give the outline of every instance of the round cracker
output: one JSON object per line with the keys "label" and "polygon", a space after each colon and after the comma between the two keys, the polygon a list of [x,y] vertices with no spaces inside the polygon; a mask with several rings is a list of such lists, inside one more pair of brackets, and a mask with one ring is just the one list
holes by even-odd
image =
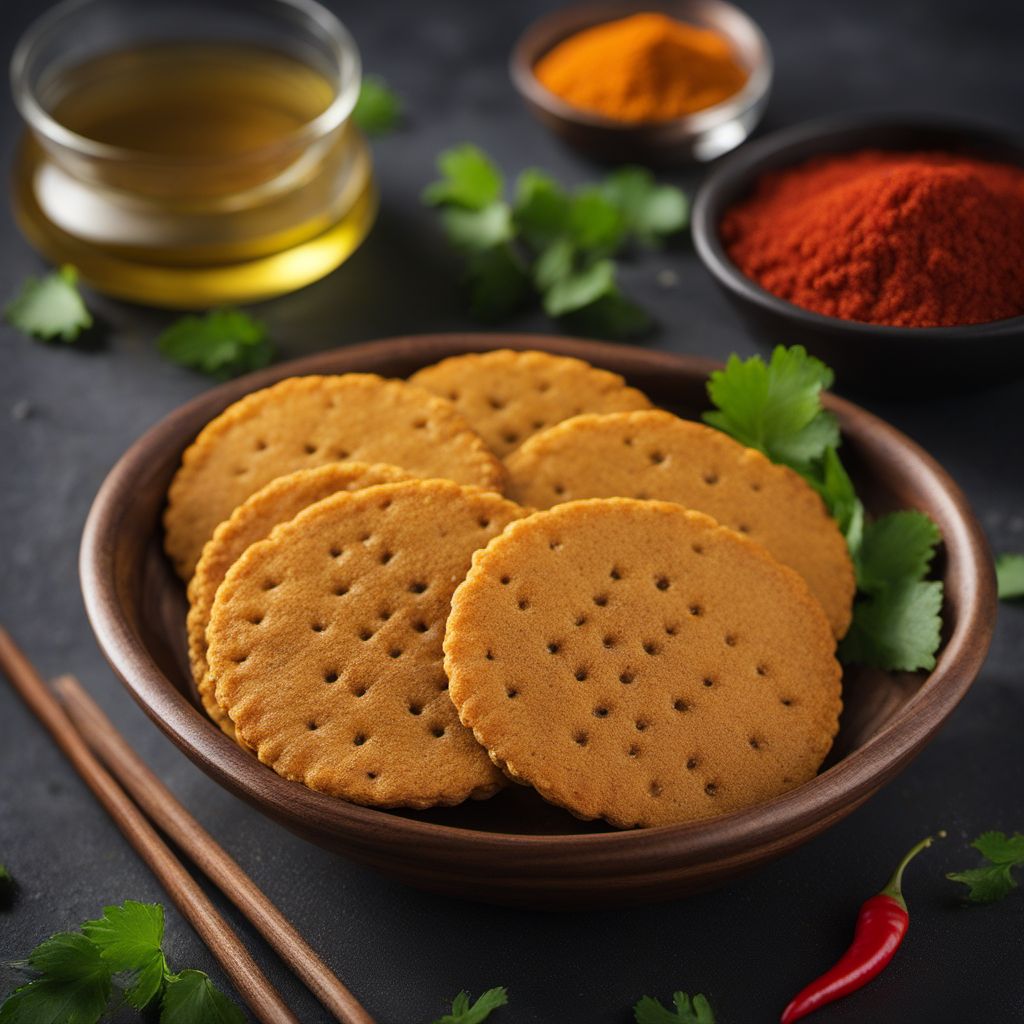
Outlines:
{"label": "round cracker", "polygon": [[230,517],[219,525],[205,546],[188,587],[190,607],[187,619],[188,647],[190,664],[202,704],[210,716],[229,735],[235,735],[229,718],[216,702],[206,659],[206,629],[216,591],[229,569],[250,545],[268,537],[276,526],[291,519],[305,508],[339,491],[352,491],[376,485],[407,480],[411,475],[392,465],[354,462],[335,462],[312,469],[302,470],[275,479],[247,499],[233,511]]}
{"label": "round cracker", "polygon": [[515,351],[506,349],[450,357],[413,374],[410,381],[452,401],[495,453],[501,456],[508,454],[528,437],[569,417],[587,412],[597,413],[651,408],[651,402],[642,392],[627,385],[621,376],[592,366],[582,360],[538,351]]}
{"label": "round cracker", "polygon": [[462,721],[511,777],[534,786],[546,799],[586,819],[602,817],[618,827],[649,826],[703,819],[764,801],[812,777],[831,746],[840,713],[840,673],[829,623],[802,579],[750,541],[704,515],[667,502],[601,499],[569,503],[516,522],[475,557],[469,574],[454,595],[444,648],[451,695]]}
{"label": "round cracker", "polygon": [[218,524],[228,518],[233,509],[270,480],[296,470],[341,460],[392,463],[419,477],[441,477],[500,491],[505,480],[502,466],[451,403],[403,381],[387,380],[372,374],[293,377],[240,399],[208,424],[185,453],[169,491],[164,519],[166,550],[182,579],[191,577],[203,547]]}
{"label": "round cracker", "polygon": [[582,498],[618,496],[671,501],[705,513],[763,545],[776,559],[800,573],[820,602],[838,638],[849,628],[856,585],[853,566],[845,539],[817,493],[792,469],[775,463],[719,431],[658,409],[638,412],[580,416],[533,437],[508,459],[510,497],[539,509]]}
{"label": "round cracker", "polygon": [[447,693],[441,645],[452,592],[468,570],[472,554],[523,513],[517,506],[495,494],[441,480],[415,480],[334,495],[310,507],[247,550],[228,573],[216,595],[207,634],[217,700],[228,712],[241,740],[284,777],[357,803],[385,807],[450,805],[492,794],[501,785],[501,775],[459,720]]}

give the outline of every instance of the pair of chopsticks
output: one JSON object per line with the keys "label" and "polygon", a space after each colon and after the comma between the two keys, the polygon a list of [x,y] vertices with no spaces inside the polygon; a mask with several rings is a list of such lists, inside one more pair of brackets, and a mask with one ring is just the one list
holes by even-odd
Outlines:
{"label": "pair of chopsticks", "polygon": [[0,626],[0,667],[115,823],[161,883],[176,906],[206,944],[260,1024],[300,1024],[253,959],[242,942],[158,832],[156,826],[235,904],[291,969],[341,1024],[375,1024],[374,1020],[254,882],[147,767],[73,676],[63,675],[50,688],[7,632]]}

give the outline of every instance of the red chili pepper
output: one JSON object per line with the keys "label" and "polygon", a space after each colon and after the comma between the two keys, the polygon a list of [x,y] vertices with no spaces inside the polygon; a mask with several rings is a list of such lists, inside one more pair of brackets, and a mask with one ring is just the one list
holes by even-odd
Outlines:
{"label": "red chili pepper", "polygon": [[840,960],[827,972],[804,988],[790,1003],[782,1013],[781,1024],[791,1024],[830,1002],[843,997],[867,984],[888,965],[902,941],[909,925],[909,914],[901,891],[902,875],[907,865],[919,852],[932,844],[934,837],[928,837],[917,844],[904,856],[885,888],[864,903],[859,913],[852,943]]}

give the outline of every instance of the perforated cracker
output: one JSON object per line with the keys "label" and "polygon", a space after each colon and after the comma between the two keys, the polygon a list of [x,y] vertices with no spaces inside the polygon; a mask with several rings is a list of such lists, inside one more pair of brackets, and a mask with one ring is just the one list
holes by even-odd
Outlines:
{"label": "perforated cracker", "polygon": [[627,385],[621,376],[592,366],[582,360],[536,351],[515,351],[506,349],[451,357],[419,371],[410,378],[412,382],[452,401],[495,453],[501,456],[508,454],[530,436],[567,418],[585,412],[607,412],[650,408],[651,403],[641,392]]}
{"label": "perforated cracker", "polygon": [[659,410],[579,416],[532,438],[508,458],[509,493],[516,501],[542,509],[575,499],[618,496],[672,501],[709,514],[722,524],[747,535],[803,577],[824,608],[836,636],[843,636],[849,625],[855,588],[854,572],[846,542],[819,496],[797,473],[740,444],[719,431]]}
{"label": "perforated cracker", "polygon": [[293,377],[247,396],[209,423],[187,450],[170,488],[164,519],[166,550],[182,578],[190,578],[205,542],[238,505],[270,480],[294,471],[336,461],[382,462],[397,465],[418,477],[441,477],[498,490],[504,485],[503,467],[452,404],[408,383],[367,374]]}
{"label": "perforated cracker", "polygon": [[216,596],[207,633],[208,658],[219,704],[228,712],[241,739],[282,776],[357,803],[387,807],[448,805],[495,792],[502,776],[459,721],[448,695],[441,643],[453,590],[466,574],[472,554],[523,513],[516,505],[494,494],[440,480],[415,480],[334,495],[312,506],[247,550],[229,571]]}
{"label": "perforated cracker", "polygon": [[545,798],[584,818],[604,818],[618,827],[649,826],[703,819],[764,801],[812,777],[831,746],[840,713],[840,673],[829,623],[802,579],[752,542],[703,515],[668,502],[602,499],[565,504],[514,523],[474,559],[471,571],[454,595],[444,647],[451,694],[462,720],[511,777],[534,786]]}
{"label": "perforated cracker", "polygon": [[252,495],[232,512],[231,516],[217,527],[212,538],[206,544],[188,588],[190,607],[187,619],[188,644],[190,664],[204,708],[227,734],[235,735],[230,720],[216,702],[206,660],[206,630],[215,593],[230,567],[250,545],[267,537],[276,526],[291,519],[306,507],[340,491],[352,491],[380,484],[407,480],[411,475],[395,466],[354,462],[336,462],[312,469],[300,470],[274,480]]}

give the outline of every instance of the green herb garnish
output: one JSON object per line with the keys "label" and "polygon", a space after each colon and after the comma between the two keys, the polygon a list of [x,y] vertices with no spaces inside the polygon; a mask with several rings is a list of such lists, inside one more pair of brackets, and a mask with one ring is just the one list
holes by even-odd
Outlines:
{"label": "green herb garnish", "polygon": [[400,123],[403,115],[403,104],[398,94],[393,91],[382,77],[375,75],[366,75],[362,81],[360,91],[352,116],[361,130],[369,136],[377,136],[389,133]]}
{"label": "green herb garnish", "polygon": [[684,992],[674,992],[673,997],[673,1010],[666,1009],[659,1000],[644,995],[633,1007],[636,1024],[715,1024],[715,1018],[707,999],[703,994],[697,994],[692,999]]}
{"label": "green herb garnish", "polygon": [[0,1024],[39,1024],[44,1021],[59,1024],[95,1024],[109,1007],[122,998],[137,1009],[160,1004],[160,1024],[244,1024],[245,1017],[236,1005],[216,989],[204,973],[193,970],[171,973],[162,949],[164,919],[161,905],[126,901],[119,906],[106,906],[100,919],[84,922],[80,932],[60,932],[35,947],[24,966],[39,975],[10,994],[0,1007]]}
{"label": "green herb garnish", "polygon": [[61,339],[65,342],[72,342],[85,330],[92,326],[93,320],[77,287],[78,273],[74,266],[66,265],[42,278],[29,277],[24,283],[18,296],[10,302],[5,311],[5,317],[8,323],[29,336],[43,340]]}
{"label": "green herb garnish", "polygon": [[946,874],[948,878],[968,886],[967,900],[977,903],[989,903],[1002,899],[1019,885],[1013,875],[1013,869],[1024,866],[1024,834],[1016,833],[1009,837],[1003,832],[989,831],[976,838],[971,845],[980,852],[987,862],[980,867]]}
{"label": "green herb garnish", "polygon": [[171,361],[222,379],[264,367],[270,363],[274,352],[265,324],[234,308],[211,311],[202,316],[190,315],[183,317],[162,332],[157,340],[159,352]]}
{"label": "green herb garnish", "polygon": [[424,189],[423,202],[441,208],[441,219],[450,243],[464,253],[472,313],[482,320],[498,320],[518,311],[537,295],[547,315],[561,319],[572,329],[615,337],[637,336],[651,327],[650,317],[620,293],[614,256],[631,244],[651,247],[686,226],[688,211],[685,195],[676,188],[656,184],[649,172],[641,168],[621,168],[601,183],[568,191],[543,171],[529,168],[517,177],[512,202],[505,200],[505,180],[498,166],[478,148],[468,143],[443,151],[437,160],[441,178]]}
{"label": "green herb garnish", "polygon": [[925,579],[940,539],[938,528],[926,514],[911,510],[895,512],[869,522],[838,454],[839,430],[835,417],[821,406],[821,392],[832,384],[833,372],[799,346],[778,346],[767,364],[758,356],[743,361],[732,355],[724,370],[712,372],[707,389],[716,409],[703,415],[706,422],[800,473],[821,495],[846,538],[856,570],[859,593],[850,630],[838,648],[841,659],[890,670],[932,669],[940,642],[942,583]]}
{"label": "green herb garnish", "polygon": [[1010,600],[1024,597],[1024,554],[1010,553],[1004,553],[997,557],[995,563],[998,592],[998,597],[1003,600]]}
{"label": "green herb garnish", "polygon": [[487,1019],[495,1009],[507,1005],[507,990],[503,987],[496,987],[484,992],[475,1002],[471,1003],[469,994],[464,991],[460,992],[452,1002],[451,1011],[435,1021],[434,1024],[480,1024]]}

